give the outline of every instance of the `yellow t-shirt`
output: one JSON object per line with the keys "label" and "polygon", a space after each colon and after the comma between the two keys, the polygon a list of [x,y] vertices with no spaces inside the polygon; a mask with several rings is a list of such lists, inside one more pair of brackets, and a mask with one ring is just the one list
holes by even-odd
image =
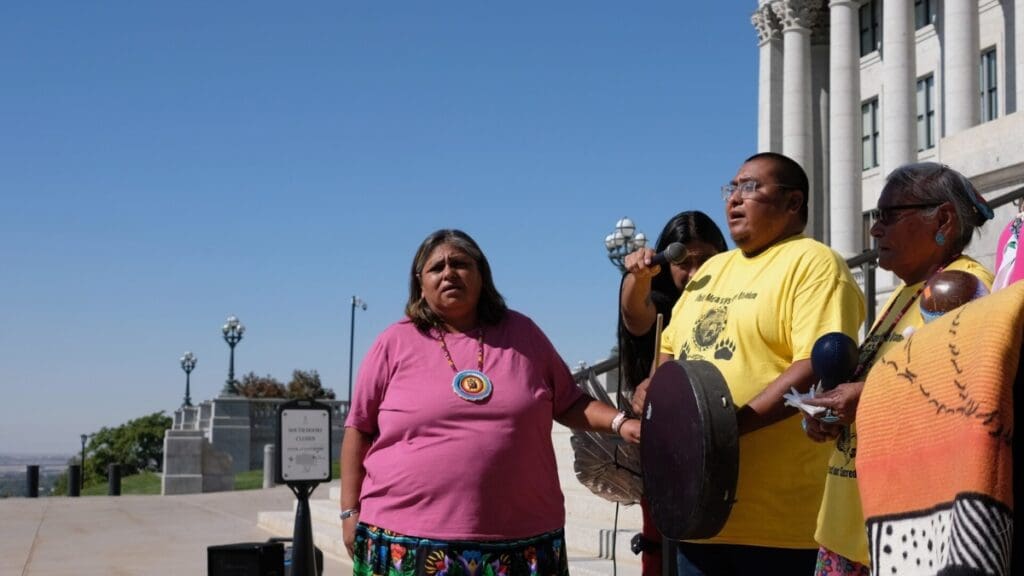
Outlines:
{"label": "yellow t-shirt", "polygon": [[[828,466],[824,494],[818,516],[815,538],[822,546],[847,558],[866,565],[870,564],[866,527],[856,480],[856,459],[857,435],[855,425],[844,429],[834,446]],[[908,335],[906,330],[921,327],[925,323],[920,313],[919,296],[923,281],[911,286],[902,285],[894,291],[883,308],[883,315],[877,319],[870,337],[879,348],[873,359],[881,358],[892,345],[903,342]],[[993,275],[979,263],[967,256],[961,256],[944,269],[965,271],[979,278],[987,287],[991,287]],[[905,312],[890,332],[889,327],[905,307]]]}
{"label": "yellow t-shirt", "polygon": [[[709,259],[691,280],[673,310],[672,319],[662,336],[661,351],[679,359],[708,360],[721,371],[737,407],[747,404],[796,361],[809,359],[814,342],[826,332],[842,331],[854,339],[865,316],[864,299],[844,261],[828,247],[803,235],[786,239],[752,258],[735,249]],[[809,441],[800,427],[800,416],[795,416],[740,437],[740,463],[735,505],[725,526],[715,538],[700,541],[786,548],[817,548],[813,537],[830,447]]]}

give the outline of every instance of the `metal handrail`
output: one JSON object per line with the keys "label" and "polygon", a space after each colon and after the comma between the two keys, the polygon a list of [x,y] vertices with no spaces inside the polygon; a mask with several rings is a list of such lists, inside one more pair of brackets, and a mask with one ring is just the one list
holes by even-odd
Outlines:
{"label": "metal handrail", "polygon": [[859,267],[866,263],[877,261],[878,255],[877,250],[871,249],[866,249],[860,254],[846,260],[847,265],[851,270],[857,267]]}

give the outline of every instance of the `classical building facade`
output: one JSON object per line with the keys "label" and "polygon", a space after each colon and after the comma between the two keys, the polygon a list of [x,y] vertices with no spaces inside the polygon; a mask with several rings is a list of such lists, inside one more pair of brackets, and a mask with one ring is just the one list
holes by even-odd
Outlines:
{"label": "classical building facade", "polygon": [[[752,19],[759,41],[759,151],[780,151],[798,160],[807,170],[812,182],[810,232],[849,258],[872,246],[868,227],[887,173],[903,163],[928,160],[944,163],[964,173],[991,202],[1020,190],[1024,179],[1024,0],[760,0]],[[996,219],[970,248],[973,255],[991,268],[998,232],[1017,209],[1008,203],[997,211]],[[879,291],[884,293],[892,277],[879,277]]]}

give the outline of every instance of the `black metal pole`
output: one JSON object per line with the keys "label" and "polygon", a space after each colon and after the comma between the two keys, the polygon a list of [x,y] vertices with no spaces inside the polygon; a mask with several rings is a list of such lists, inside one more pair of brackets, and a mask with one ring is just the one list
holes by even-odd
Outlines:
{"label": "black metal pole", "polygon": [[236,396],[239,394],[234,375],[234,351],[236,344],[242,340],[245,327],[238,320],[236,316],[229,316],[226,324],[222,327],[222,331],[225,342],[229,345],[230,350],[228,379],[220,396]]}
{"label": "black metal pole", "polygon": [[184,406],[191,406],[190,391],[190,371],[186,371],[186,389],[184,401]]}
{"label": "black metal pole", "polygon": [[235,342],[229,342],[230,351],[229,368],[228,382],[233,385],[235,380],[234,375],[234,354]]}
{"label": "black metal pole", "polygon": [[81,437],[81,443],[82,447],[81,452],[81,488],[84,489],[85,473],[85,446],[87,438],[87,435],[83,434]]}
{"label": "black metal pole", "polygon": [[235,380],[234,373],[234,351],[236,344],[240,341],[241,337],[234,333],[225,335],[225,340],[228,344],[230,349],[229,360],[229,370],[228,377],[221,395],[237,395],[238,391]]}
{"label": "black metal pole", "polygon": [[181,367],[186,374],[186,389],[184,398],[183,407],[192,407],[190,392],[190,377],[191,371],[195,368],[197,360],[194,354],[190,351],[186,351],[180,360]]}
{"label": "black metal pole", "polygon": [[865,261],[862,267],[864,278],[864,290],[866,299],[867,309],[866,326],[870,327],[873,326],[875,320],[877,300],[876,296],[875,267],[874,263],[870,261]]}
{"label": "black metal pole", "polygon": [[229,342],[230,353],[229,362],[229,366],[228,385],[234,390],[234,354],[235,342]]}
{"label": "black metal pole", "polygon": [[80,496],[81,488],[81,465],[77,464],[70,464],[68,470],[68,497],[76,497]]}
{"label": "black metal pole", "polygon": [[349,408],[351,409],[352,392],[353,382],[353,366],[354,344],[354,317],[356,306],[356,297],[353,295],[351,303],[350,326],[350,344],[349,363],[348,386],[348,394],[347,398],[349,403]]}
{"label": "black metal pole", "polygon": [[39,465],[28,465],[26,469],[26,497],[31,498],[38,498],[39,476]]}
{"label": "black metal pole", "polygon": [[121,468],[120,464],[112,463],[108,465],[108,496],[121,496]]}
{"label": "black metal pole", "polygon": [[299,483],[294,485],[289,485],[297,498],[297,508],[293,536],[291,576],[317,576],[318,570],[316,564],[315,549],[311,524],[311,516],[309,504],[309,497],[318,483]]}

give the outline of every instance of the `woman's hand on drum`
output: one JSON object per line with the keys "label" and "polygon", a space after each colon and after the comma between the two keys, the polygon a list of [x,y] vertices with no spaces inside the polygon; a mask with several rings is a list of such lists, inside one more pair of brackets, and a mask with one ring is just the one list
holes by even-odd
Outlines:
{"label": "woman's hand on drum", "polygon": [[649,266],[650,261],[656,253],[653,249],[646,247],[627,255],[623,261],[623,265],[626,271],[638,278],[650,278],[655,276],[659,273],[661,269],[659,265]]}
{"label": "woman's hand on drum", "polygon": [[864,382],[852,382],[840,384],[833,389],[815,396],[814,398],[803,400],[808,405],[824,407],[830,410],[824,414],[830,414],[838,419],[831,423],[849,425],[854,423],[861,394],[864,386]]}
{"label": "woman's hand on drum", "polygon": [[636,418],[627,418],[622,424],[619,430],[619,435],[625,440],[630,443],[637,444],[640,442],[641,434],[641,421]]}
{"label": "woman's hand on drum", "polygon": [[650,378],[646,378],[637,385],[632,397],[631,406],[634,415],[642,415],[646,397],[646,393],[650,382]]}

